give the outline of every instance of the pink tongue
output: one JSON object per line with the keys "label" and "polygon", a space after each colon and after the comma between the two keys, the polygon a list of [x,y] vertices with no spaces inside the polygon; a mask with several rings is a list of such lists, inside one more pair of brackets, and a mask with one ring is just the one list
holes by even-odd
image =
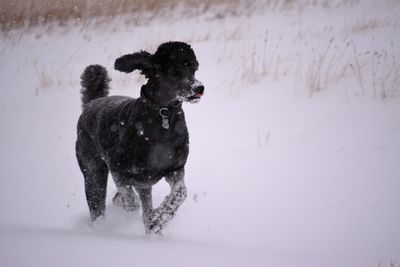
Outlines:
{"label": "pink tongue", "polygon": [[204,94],[201,93],[197,93],[196,92],[195,97],[200,97]]}

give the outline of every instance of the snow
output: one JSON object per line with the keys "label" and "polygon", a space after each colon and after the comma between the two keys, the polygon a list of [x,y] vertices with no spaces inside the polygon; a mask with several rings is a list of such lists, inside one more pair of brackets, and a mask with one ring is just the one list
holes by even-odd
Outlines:
{"label": "snow", "polygon": [[[206,14],[200,17],[163,23],[155,21],[146,26],[131,26],[116,19],[113,24],[77,26],[49,30],[43,27],[13,31],[0,39],[0,78],[2,82],[0,144],[1,177],[0,184],[0,266],[108,266],[117,264],[144,266],[390,266],[391,260],[400,263],[400,166],[398,162],[400,154],[399,55],[399,2],[386,0],[378,3],[371,1],[337,1],[330,7],[304,4],[302,0],[289,9],[260,11],[251,16],[223,17]],[[137,96],[144,78],[137,74],[123,74],[112,70],[114,60],[123,54],[145,49],[152,53],[161,42],[177,39],[191,43],[201,64],[196,78],[205,85],[205,94],[197,105],[184,104],[191,141],[185,179],[189,196],[162,236],[145,236],[140,213],[129,214],[111,204],[116,188],[109,180],[107,218],[91,228],[84,195],[83,180],[74,155],[77,119],[80,113],[79,76],[88,64],[101,64],[107,68],[111,77],[111,94]],[[160,204],[169,188],[164,181],[154,188],[154,199]]]}

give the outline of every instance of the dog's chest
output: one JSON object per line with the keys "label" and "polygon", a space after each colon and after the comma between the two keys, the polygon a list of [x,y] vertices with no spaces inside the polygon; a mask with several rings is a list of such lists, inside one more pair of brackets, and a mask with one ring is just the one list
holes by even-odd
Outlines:
{"label": "dog's chest", "polygon": [[129,121],[121,121],[119,129],[119,141],[115,151],[111,154],[112,165],[117,167],[122,172],[131,174],[132,179],[141,180],[151,179],[155,181],[167,172],[184,166],[188,155],[188,134],[185,121],[183,114],[174,118],[170,123],[169,128],[165,129],[160,118],[149,116],[143,114]]}

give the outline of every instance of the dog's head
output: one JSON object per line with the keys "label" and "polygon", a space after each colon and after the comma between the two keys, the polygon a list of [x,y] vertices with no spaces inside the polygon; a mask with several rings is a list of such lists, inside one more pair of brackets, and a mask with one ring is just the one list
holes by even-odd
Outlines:
{"label": "dog's head", "polygon": [[115,61],[115,69],[120,71],[129,73],[135,70],[139,70],[149,79],[149,83],[156,86],[150,87],[153,92],[147,92],[154,96],[162,102],[167,103],[177,100],[193,103],[197,103],[200,99],[204,92],[204,85],[194,77],[199,65],[193,50],[188,44],[181,42],[168,42],[159,46],[154,55],[144,51],[122,56]]}

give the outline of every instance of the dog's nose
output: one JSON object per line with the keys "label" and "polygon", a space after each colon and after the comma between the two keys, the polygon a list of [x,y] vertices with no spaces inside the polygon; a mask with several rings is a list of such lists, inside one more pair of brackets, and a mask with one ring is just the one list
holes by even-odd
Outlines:
{"label": "dog's nose", "polygon": [[204,87],[203,85],[199,85],[192,90],[195,92],[196,96],[202,96],[204,92]]}

